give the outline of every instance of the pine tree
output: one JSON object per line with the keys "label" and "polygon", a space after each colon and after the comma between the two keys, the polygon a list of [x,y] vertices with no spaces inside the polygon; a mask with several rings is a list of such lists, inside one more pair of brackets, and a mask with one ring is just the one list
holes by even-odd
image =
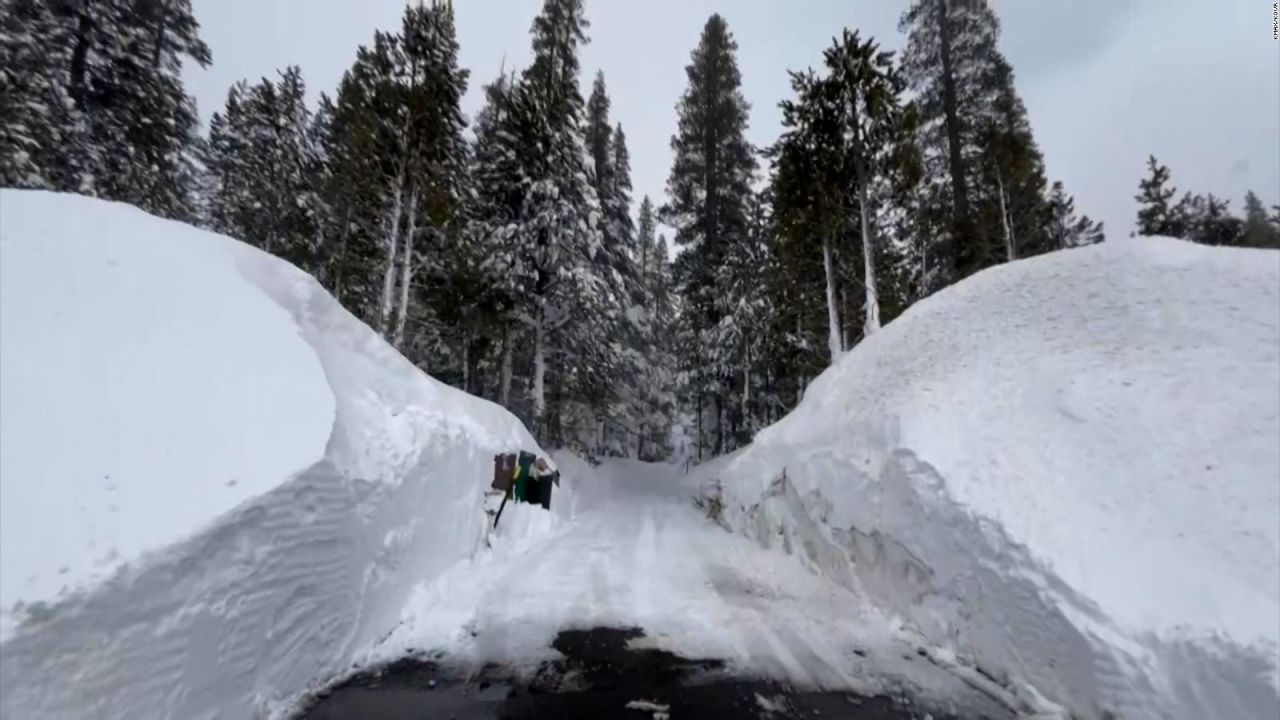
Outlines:
{"label": "pine tree", "polygon": [[677,348],[678,322],[671,266],[666,240],[663,236],[653,237],[651,224],[647,235],[642,221],[639,242],[650,248],[645,257],[646,316],[649,320],[647,349],[638,382],[643,390],[645,402],[636,421],[640,436],[637,457],[642,460],[657,461],[668,459],[671,453],[671,431],[677,412],[679,390]]}
{"label": "pine tree", "polygon": [[1260,199],[1250,190],[1245,197],[1245,217],[1242,231],[1243,235],[1242,244],[1248,247],[1269,248],[1275,248],[1280,249],[1280,222],[1270,223]]}
{"label": "pine tree", "polygon": [[[774,159],[773,188],[780,235],[795,247],[788,255],[790,262],[811,267],[822,267],[822,281],[826,289],[827,346],[832,364],[845,350],[838,298],[838,270],[835,264],[835,247],[846,238],[850,215],[850,207],[845,189],[855,184],[846,157],[843,105],[839,84],[809,72],[792,74],[792,86],[797,96],[796,101],[782,101],[784,135],[770,152]],[[816,240],[821,250],[819,261],[806,248],[811,238]],[[817,284],[817,278],[798,279]]]}
{"label": "pine tree", "polygon": [[934,252],[948,265],[948,274],[959,279],[980,268],[979,242],[971,204],[978,143],[976,121],[986,115],[988,97],[985,91],[999,55],[996,45],[998,22],[984,0],[915,0],[900,20],[900,28],[909,34],[902,67],[917,97],[921,113],[926,173],[931,203],[940,207],[938,214],[945,224],[936,229],[948,237]]}
{"label": "pine tree", "polygon": [[1049,220],[1045,230],[1051,249],[1056,250],[1083,246],[1098,243],[1105,240],[1102,223],[1095,223],[1085,216],[1076,217],[1074,201],[1066,192],[1061,181],[1055,181],[1052,186],[1049,198]]}
{"label": "pine tree", "polygon": [[189,0],[104,0],[80,4],[75,11],[76,30],[70,75],[71,94],[86,119],[91,143],[96,147],[95,189],[105,197],[125,201],[165,217],[192,219],[192,195],[195,190],[194,154],[198,120],[194,102],[184,91],[181,76],[184,57],[206,67],[212,59],[208,47],[200,40]]}
{"label": "pine tree", "polygon": [[974,241],[974,251],[978,266],[983,267],[1049,251],[1052,247],[1044,231],[1049,209],[1043,158],[1035,142],[1024,105],[1014,89],[1012,68],[1001,56],[993,60],[989,81],[992,100],[989,115],[976,120],[979,152],[976,164],[975,187],[975,218],[978,234]]}
{"label": "pine tree", "polygon": [[584,131],[586,147],[591,161],[589,168],[593,185],[602,201],[609,195],[614,182],[612,170],[613,159],[611,155],[612,129],[609,118],[610,101],[607,92],[603,72],[598,70],[593,83],[592,92],[587,103]]}
{"label": "pine tree", "polygon": [[726,396],[730,401],[721,420],[724,426],[725,450],[736,448],[749,443],[757,430],[763,426],[758,408],[762,371],[766,358],[762,351],[773,311],[765,282],[771,270],[766,230],[767,212],[760,195],[750,197],[747,236],[728,246],[720,283],[724,293],[730,300],[718,325],[710,331],[710,366],[731,386]]}
{"label": "pine tree", "polygon": [[[442,336],[448,332],[434,312],[444,306],[429,295],[433,292],[454,293],[456,288],[445,289],[441,279],[450,273],[441,265],[446,250],[462,243],[470,226],[466,218],[468,149],[463,138],[464,120],[459,104],[466,87],[467,72],[456,65],[458,48],[452,8],[445,1],[406,8],[399,33],[376,32],[371,45],[359,47],[353,66],[344,74],[334,101],[323,95],[316,116],[308,122],[285,122],[304,129],[291,134],[307,152],[301,206],[313,223],[310,246],[319,249],[314,270],[344,304],[425,369],[450,350]],[[291,117],[292,102],[285,102],[285,118]]]}
{"label": "pine tree", "polygon": [[[466,125],[460,106],[467,87],[468,71],[459,68],[455,21],[451,3],[435,0],[431,5],[406,8],[402,32],[408,82],[404,90],[407,115],[406,156],[409,200],[399,261],[398,298],[392,341],[396,347],[405,349],[408,323],[414,312],[409,300],[420,294],[414,291],[414,273],[420,267],[438,278],[443,273],[439,261],[447,245],[457,245],[464,237],[463,203],[468,192],[468,149],[462,135]],[[429,333],[414,340],[418,350],[411,353],[422,366],[442,329],[428,317],[419,324]],[[421,303],[418,310],[436,307],[436,303]],[[414,230],[421,232],[426,243],[419,243]],[[457,331],[457,320],[451,326]]]}
{"label": "pine tree", "polygon": [[[881,52],[874,41],[862,41],[857,34],[846,31],[824,54],[827,76],[820,77],[811,72],[792,74],[796,100],[782,102],[786,132],[773,150],[775,210],[779,234],[791,247],[782,254],[783,262],[822,267],[826,296],[828,362],[835,362],[847,346],[849,337],[870,334],[880,327],[880,303],[876,270],[880,260],[885,232],[885,216],[896,199],[902,138],[909,134],[911,114],[900,99],[906,85],[893,64],[891,54]],[[850,303],[846,287],[862,287],[861,320],[848,322],[855,310],[843,307]],[[820,259],[803,249],[810,237],[821,250]],[[857,252],[847,246],[857,243]]]}
{"label": "pine tree", "polygon": [[1189,239],[1200,244],[1226,246],[1238,246],[1244,244],[1244,221],[1230,214],[1228,201],[1209,194],[1205,196],[1194,196],[1189,199],[1187,211]]}
{"label": "pine tree", "polygon": [[1139,193],[1135,198],[1140,205],[1137,217],[1138,235],[1163,235],[1175,237],[1185,237],[1188,229],[1185,215],[1187,200],[1171,205],[1170,201],[1176,194],[1176,188],[1170,185],[1171,175],[1167,167],[1158,163],[1154,156],[1149,156],[1148,165],[1150,176],[1140,182]]}
{"label": "pine tree", "polygon": [[879,231],[876,214],[873,184],[893,170],[897,137],[903,132],[907,122],[901,99],[907,84],[892,63],[892,53],[882,52],[873,40],[861,41],[857,34],[846,30],[842,38],[825,53],[826,63],[839,90],[849,142],[844,155],[855,183],[864,269],[862,280],[866,294],[863,334],[868,335],[881,327],[875,270]]}
{"label": "pine tree", "polygon": [[319,228],[325,245],[323,277],[328,288],[342,304],[373,327],[376,323],[380,297],[379,255],[385,212],[383,208],[385,178],[378,137],[380,123],[373,104],[374,78],[372,51],[361,46],[351,69],[344,73],[331,109],[327,108],[324,96],[311,128],[317,161],[311,185],[316,189],[326,213],[326,224]]}
{"label": "pine tree", "polygon": [[514,265],[521,288],[522,315],[532,334],[531,423],[539,437],[552,444],[563,444],[566,406],[584,404],[593,409],[605,406],[613,390],[611,374],[617,361],[608,341],[610,326],[617,321],[615,289],[601,276],[592,260],[601,249],[599,200],[587,177],[582,126],[584,104],[577,85],[579,48],[586,40],[582,0],[546,0],[532,27],[534,61],[516,86],[511,105],[513,132],[519,138],[518,161],[524,191],[514,233],[521,255]]}
{"label": "pine tree", "polygon": [[[909,34],[902,67],[916,96],[921,122],[920,147],[923,154],[923,183],[916,223],[925,236],[942,238],[914,254],[928,256],[944,270],[937,282],[953,282],[991,265],[1051,250],[1045,231],[1049,209],[1043,158],[1033,138],[1025,108],[1015,89],[1012,67],[998,50],[999,22],[985,0],[915,0],[900,22],[900,28]],[[936,289],[935,280],[924,291]]]}
{"label": "pine tree", "polygon": [[297,66],[281,71],[278,83],[265,79],[253,87],[241,82],[230,89],[225,110],[212,116],[205,162],[213,179],[208,201],[210,220],[214,229],[236,237],[289,260],[310,272],[317,273],[316,195],[312,190],[311,170],[315,161],[310,140],[310,115],[305,105],[305,87]]}
{"label": "pine tree", "polygon": [[685,250],[677,255],[673,272],[694,339],[684,365],[690,369],[699,439],[699,454],[708,444],[717,454],[725,448],[723,416],[727,410],[732,379],[708,366],[714,340],[711,334],[737,302],[725,293],[725,273],[734,243],[746,242],[748,234],[748,204],[756,161],[745,134],[749,106],[740,91],[741,79],[735,56],[737,46],[723,18],[719,14],[709,17],[687,69],[688,86],[677,106],[678,128],[671,142],[676,157],[667,183],[668,201],[659,212],[665,223],[675,228],[675,243]]}
{"label": "pine tree", "polygon": [[0,186],[92,192],[92,170],[96,163],[83,115],[71,96],[69,84],[63,79],[71,62],[72,26],[61,21],[52,4],[42,0],[6,0],[0,16]]}
{"label": "pine tree", "polygon": [[307,145],[310,150],[310,162],[306,169],[306,184],[313,203],[314,240],[317,256],[311,270],[313,274],[335,297],[339,297],[333,272],[345,249],[346,234],[342,227],[343,219],[338,210],[344,205],[340,198],[349,190],[335,183],[333,171],[338,162],[333,153],[338,149],[335,127],[336,106],[328,94],[323,92],[319,96],[316,109],[305,132]]}
{"label": "pine tree", "polygon": [[195,154],[199,146],[194,102],[184,91],[180,75],[184,57],[207,66],[211,53],[199,37],[189,0],[103,0],[75,3],[55,3],[9,0],[0,23],[0,133],[0,156],[5,157],[4,181],[27,186],[91,193],[126,202],[167,217],[195,219],[198,176]]}
{"label": "pine tree", "polygon": [[601,196],[602,208],[605,216],[606,228],[609,237],[616,238],[625,260],[624,264],[628,278],[635,273],[634,263],[635,229],[631,216],[631,193],[633,189],[631,177],[630,157],[626,142],[626,137],[621,124],[617,124],[613,131],[610,147],[613,178],[607,195],[608,202]]}
{"label": "pine tree", "polygon": [[517,405],[512,386],[515,379],[516,347],[521,346],[522,324],[518,322],[522,287],[516,279],[518,271],[523,274],[523,253],[518,244],[517,222],[521,217],[525,187],[523,171],[520,164],[520,141],[513,115],[514,79],[501,75],[485,88],[486,103],[476,118],[472,176],[476,193],[472,211],[472,232],[484,254],[479,270],[491,291],[495,319],[499,329],[497,336],[498,369],[493,398],[502,405],[528,418],[528,410]]}
{"label": "pine tree", "polygon": [[252,201],[245,177],[250,172],[246,164],[250,156],[244,131],[246,124],[242,103],[249,90],[247,83],[241,80],[229,89],[223,110],[211,115],[209,135],[205,150],[205,164],[209,171],[211,182],[206,191],[208,195],[210,227],[220,233],[235,236],[245,227],[251,224],[254,219],[243,214]]}

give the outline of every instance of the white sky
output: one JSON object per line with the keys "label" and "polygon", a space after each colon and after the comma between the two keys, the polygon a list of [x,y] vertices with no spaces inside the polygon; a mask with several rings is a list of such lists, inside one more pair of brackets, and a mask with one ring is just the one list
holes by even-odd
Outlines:
{"label": "white sky", "polygon": [[[992,0],[1002,23],[1001,50],[1010,59],[1051,179],[1061,179],[1076,198],[1078,210],[1104,222],[1111,238],[1133,230],[1136,188],[1151,152],[1170,167],[1177,188],[1226,196],[1238,213],[1245,190],[1254,189],[1266,204],[1280,203],[1280,42],[1272,40],[1271,3],[1260,0]],[[786,70],[818,65],[831,38],[847,25],[877,39],[888,49],[900,49],[905,41],[896,24],[907,3],[870,0],[588,0],[591,42],[582,54],[584,96],[597,69],[604,69],[612,103],[612,119],[623,124],[631,153],[636,206],[646,192],[660,205],[671,160],[669,141],[676,124],[674,105],[685,87],[684,68],[709,13],[721,12],[737,40],[745,95],[752,104],[749,138],[760,147],[772,143],[779,133],[778,101],[790,95]],[[375,29],[397,29],[404,0],[194,0],[195,13],[215,59],[209,69],[188,68],[187,81],[205,118],[223,103],[228,85],[241,78],[256,79],[290,63],[300,65],[312,96],[333,88],[354,57],[356,46],[369,43]],[[455,0],[462,65],[473,72],[464,108],[473,118],[481,102],[481,88],[505,67],[524,67],[530,57],[528,28],[542,0]]]}

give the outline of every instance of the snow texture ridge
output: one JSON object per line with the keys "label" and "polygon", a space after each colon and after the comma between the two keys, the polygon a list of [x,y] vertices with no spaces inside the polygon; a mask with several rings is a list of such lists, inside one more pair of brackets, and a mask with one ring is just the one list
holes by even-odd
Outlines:
{"label": "snow texture ridge", "polygon": [[1280,314],[1280,252],[1197,246],[1166,238],[1140,238],[1058,253],[985,271],[916,305],[815,380],[795,412],[758,434],[752,446],[695,470],[698,481],[721,488],[726,523],[767,545],[782,542],[817,572],[902,612],[937,647],[1010,682],[1024,682],[1083,718],[1117,710],[1125,717],[1275,717],[1280,708],[1277,650],[1280,633]]}
{"label": "snow texture ridge", "polygon": [[[254,717],[283,713],[308,687],[349,667],[354,657],[392,630],[415,583],[442,573],[484,545],[483,491],[493,453],[515,447],[537,448],[522,424],[505,410],[445,386],[420,372],[299,270],[239,242],[147,215],[129,206],[73,196],[7,190],[0,192],[0,246],[4,276],[3,546],[31,553],[52,533],[103,521],[108,508],[88,505],[83,519],[70,512],[83,491],[76,486],[66,504],[44,506],[30,483],[66,483],[19,449],[38,429],[27,418],[59,413],[78,433],[36,439],[40,452],[56,452],[60,442],[98,441],[124,455],[120,468],[157,477],[113,478],[157,494],[153,502],[130,508],[129,523],[163,527],[164,533],[139,537],[130,554],[107,579],[87,578],[80,588],[12,614],[9,634],[0,647],[0,716],[17,718]],[[98,383],[97,364],[122,364],[158,379],[150,393],[178,392],[186,382],[205,394],[180,396],[181,413],[132,385],[130,403],[90,386],[85,396],[46,397],[17,386],[37,364],[51,368],[42,389],[61,377],[73,389],[79,373]],[[227,458],[246,457],[258,473],[231,502],[210,500],[223,486]],[[34,331],[15,319],[36,315],[50,334],[102,324],[93,353]],[[230,387],[210,382],[239,369],[237,357],[269,375],[266,386]],[[93,292],[39,316],[39,303],[71,291],[70,281]],[[5,555],[4,598],[26,598],[22,577],[12,578]],[[45,526],[10,525],[10,512],[40,513]],[[199,500],[175,525],[162,516],[182,506],[181,492]],[[208,412],[232,413],[229,425],[214,425],[199,416]],[[146,457],[170,455],[175,464],[145,463]],[[243,437],[227,435],[236,422],[247,423]],[[259,442],[278,453],[250,453]],[[173,330],[184,323],[199,323],[187,333]]]}

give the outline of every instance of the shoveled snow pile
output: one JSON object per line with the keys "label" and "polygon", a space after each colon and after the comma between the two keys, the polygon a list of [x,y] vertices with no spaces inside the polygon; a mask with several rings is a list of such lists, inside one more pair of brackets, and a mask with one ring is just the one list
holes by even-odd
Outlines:
{"label": "shoveled snow pile", "polygon": [[[234,240],[150,216],[129,206],[73,196],[5,190],[0,192],[0,590],[5,626],[0,652],[0,716],[17,718],[254,717],[281,711],[309,687],[337,674],[394,627],[415,584],[440,574],[483,546],[487,525],[482,505],[493,452],[537,446],[522,425],[506,411],[426,377],[296,268]],[[515,521],[508,532],[546,532],[551,529]]]}
{"label": "shoveled snow pile", "polygon": [[767,544],[784,542],[816,570],[898,610],[944,651],[999,677],[1026,682],[1083,718],[1115,710],[1125,717],[1277,717],[1277,655],[1280,644],[1280,252],[1204,247],[1166,238],[1140,238],[1063,252],[991,269],[923,301],[855,349],[811,385],[797,411],[758,434],[753,445],[696,471],[706,488],[722,487],[727,523]]}
{"label": "shoveled snow pile", "polygon": [[19,615],[40,615],[48,604],[93,586],[152,549],[185,537],[209,520],[266,491],[321,458],[334,418],[334,399],[316,357],[287,311],[244,280],[220,244],[187,242],[164,235],[165,224],[149,220],[148,231],[107,236],[127,209],[69,198],[5,192],[0,205],[0,496],[0,610],[5,637]]}

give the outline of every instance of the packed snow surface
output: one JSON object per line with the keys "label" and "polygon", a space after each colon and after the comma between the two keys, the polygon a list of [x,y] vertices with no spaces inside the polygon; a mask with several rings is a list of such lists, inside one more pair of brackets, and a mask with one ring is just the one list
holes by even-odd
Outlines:
{"label": "packed snow surface", "polygon": [[[150,550],[185,537],[237,505],[268,490],[321,458],[334,418],[334,399],[319,363],[289,313],[240,275],[227,242],[191,230],[175,238],[172,225],[120,206],[65,197],[6,191],[0,198],[0,600],[9,628],[13,605],[46,604],[94,585]],[[121,229],[119,216],[134,221]]]}
{"label": "packed snow surface", "polygon": [[[508,506],[492,539],[492,550],[461,563],[442,576],[422,582],[405,606],[399,627],[361,659],[361,665],[376,665],[416,653],[442,653],[449,663],[469,665],[477,672],[487,663],[498,663],[519,675],[532,676],[541,662],[559,657],[550,646],[561,628],[640,627],[646,636],[630,642],[633,648],[657,648],[690,660],[706,658],[724,661],[729,674],[783,679],[801,686],[875,693],[902,692],[926,701],[1000,714],[1021,701],[998,688],[990,696],[974,689],[962,670],[921,659],[919,635],[903,630],[893,613],[877,609],[856,592],[809,571],[781,548],[767,549],[717,524],[705,508],[695,507],[681,466],[614,459],[594,468],[572,455],[557,454],[558,465],[575,489],[573,499],[551,515],[529,505]],[[547,532],[528,531],[541,524]]]}
{"label": "packed snow surface", "polygon": [[1126,716],[1253,717],[1275,715],[1280,607],[1280,252],[1206,247],[1167,238],[1138,238],[1063,252],[993,268],[930,297],[863,342],[810,385],[798,409],[759,434],[749,448],[698,470],[707,493],[722,492],[729,524],[766,542],[780,534],[793,539],[813,568],[904,610],[931,637],[977,656],[988,668],[1026,677],[1082,715],[1122,707]]}
{"label": "packed snow surface", "polygon": [[0,649],[0,716],[17,718],[256,717],[280,711],[309,686],[343,671],[357,654],[394,628],[412,588],[484,547],[484,491],[494,452],[538,447],[517,419],[498,407],[426,377],[295,267],[231,239],[154,217],[128,206],[75,196],[0,190],[0,374],[3,414],[0,424],[0,590],[8,629]]}

